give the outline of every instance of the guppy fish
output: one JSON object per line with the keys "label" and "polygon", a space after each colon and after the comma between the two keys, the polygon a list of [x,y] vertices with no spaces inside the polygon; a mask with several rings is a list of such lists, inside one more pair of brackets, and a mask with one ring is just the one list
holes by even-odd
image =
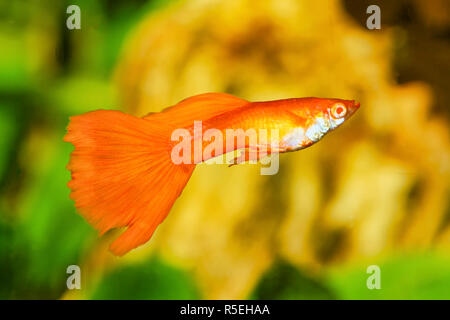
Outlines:
{"label": "guppy fish", "polygon": [[[251,102],[223,93],[207,93],[188,98],[162,111],[139,118],[118,111],[98,110],[71,117],[64,140],[73,144],[75,148],[67,167],[71,172],[72,179],[68,184],[76,207],[85,219],[97,229],[101,235],[113,228],[128,227],[111,245],[109,250],[120,256],[148,241],[157,227],[165,218],[191,176],[196,164],[235,150],[243,150],[244,156],[236,159],[237,163],[259,159],[263,148],[263,155],[293,151],[305,148],[320,140],[326,133],[341,125],[359,108],[359,104],[352,100],[309,98],[298,98],[260,102]],[[172,159],[178,142],[173,140],[173,133],[180,129],[192,134],[188,145],[200,147],[200,152],[193,152],[186,161],[178,163]],[[225,137],[222,142],[210,155],[204,153],[208,144],[195,131],[195,121],[201,121],[201,132],[214,129]],[[241,139],[237,136],[250,129],[255,129],[257,138],[262,130],[278,133],[262,139]],[[242,129],[241,133],[227,139],[225,131],[231,129]]]}

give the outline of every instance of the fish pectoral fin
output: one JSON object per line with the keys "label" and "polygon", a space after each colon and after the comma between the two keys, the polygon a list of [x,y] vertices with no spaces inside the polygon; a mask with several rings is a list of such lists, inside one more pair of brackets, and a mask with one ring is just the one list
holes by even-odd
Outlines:
{"label": "fish pectoral fin", "polygon": [[261,151],[260,149],[256,148],[244,148],[246,149],[242,150],[240,154],[234,158],[231,164],[229,164],[229,167],[243,163],[247,162],[251,163],[255,163],[269,154],[271,153],[267,151]]}

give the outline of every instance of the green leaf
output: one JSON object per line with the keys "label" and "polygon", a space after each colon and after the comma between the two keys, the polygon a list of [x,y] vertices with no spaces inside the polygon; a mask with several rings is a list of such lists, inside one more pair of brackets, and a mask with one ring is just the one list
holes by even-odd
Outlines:
{"label": "green leaf", "polygon": [[[428,252],[426,253],[419,253],[387,258],[382,261],[373,261],[364,265],[353,266],[335,269],[329,274],[329,282],[341,299],[450,299],[450,257],[434,252]],[[367,267],[372,264],[377,264],[380,268],[380,279],[381,289],[368,289],[367,284],[367,279],[373,273],[366,273]]]}
{"label": "green leaf", "polygon": [[[16,92],[21,91],[28,87],[30,83],[31,74],[24,37],[21,33],[17,34],[17,30],[6,26],[2,23],[2,32],[0,32],[0,43],[2,43],[2,50],[0,50],[0,91],[10,92]],[[9,33],[4,32],[9,30]]]}
{"label": "green leaf", "polygon": [[62,136],[57,136],[49,151],[44,149],[40,151],[48,153],[49,160],[45,162],[43,167],[32,182],[24,196],[21,216],[24,218],[16,233],[21,235],[18,241],[18,246],[25,250],[27,269],[21,282],[23,292],[21,297],[58,298],[65,289],[66,271],[67,265],[78,264],[86,247],[95,237],[95,232],[76,212],[72,201],[69,197],[69,190],[66,184],[70,179],[70,174],[66,168],[72,146],[62,141]]}
{"label": "green leaf", "polygon": [[55,112],[64,113],[71,115],[79,114],[81,113],[98,109],[113,109],[117,108],[114,86],[109,81],[87,76],[76,76],[59,81],[57,86],[50,89],[48,99],[53,107],[56,108]]}
{"label": "green leaf", "polygon": [[105,276],[100,283],[91,298],[96,299],[160,299],[164,300],[177,299],[198,299],[197,289],[188,274],[164,262],[156,256],[141,264],[120,267]]}
{"label": "green leaf", "polygon": [[294,300],[295,299],[335,299],[334,295],[321,281],[302,272],[292,265],[284,261],[278,261],[263,275],[251,296],[252,299]]}
{"label": "green leaf", "polygon": [[0,181],[3,181],[8,167],[11,163],[13,153],[16,151],[17,147],[16,145],[18,136],[19,136],[19,130],[22,128],[16,123],[22,120],[18,115],[18,108],[14,108],[14,104],[7,104],[3,102],[0,105]]}

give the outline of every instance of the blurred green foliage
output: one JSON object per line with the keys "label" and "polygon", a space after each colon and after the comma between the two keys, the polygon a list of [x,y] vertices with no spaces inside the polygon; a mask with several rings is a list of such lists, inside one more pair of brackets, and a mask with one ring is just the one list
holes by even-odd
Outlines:
{"label": "blurred green foliage", "polygon": [[447,300],[450,299],[450,273],[449,266],[450,262],[449,258],[437,252],[423,252],[425,253],[404,254],[397,257],[386,258],[380,265],[381,290],[374,289],[368,290],[366,284],[367,279],[372,273],[366,273],[367,266],[371,264],[368,262],[364,265],[339,268],[330,273],[329,278],[327,282],[334,290],[340,298],[345,299],[443,299]]}
{"label": "blurred green foliage", "polygon": [[312,276],[288,263],[280,260],[271,267],[261,279],[250,297],[254,299],[392,299],[450,299],[450,271],[448,267],[450,263],[450,259],[441,253],[429,251],[421,253],[408,254],[376,260],[376,264],[380,269],[381,289],[368,289],[367,281],[374,271],[367,272],[367,267],[373,264],[369,261],[355,265],[334,267],[330,269],[326,276],[319,278]]}
{"label": "blurred green foliage", "polygon": [[197,290],[193,281],[187,274],[165,263],[157,257],[154,257],[149,260],[139,264],[119,268],[110,273],[106,274],[92,296],[91,299],[161,299],[165,300],[174,299],[198,299],[199,297]]}
{"label": "blurred green foliage", "polygon": [[[111,3],[107,1],[62,1],[1,2],[0,39],[2,46],[0,53],[0,184],[1,190],[0,213],[0,299],[28,298],[59,299],[66,289],[66,269],[69,264],[81,264],[83,255],[96,238],[95,231],[76,213],[66,185],[70,178],[70,172],[65,169],[73,146],[62,142],[69,116],[102,107],[112,109],[117,108],[114,90],[111,83],[111,76],[126,35],[139,21],[142,16],[164,4],[159,1],[126,1]],[[182,276],[165,265],[152,261],[148,264],[131,268],[131,276],[126,276],[127,269],[118,272],[130,289],[122,291],[124,297],[133,292],[136,298],[157,298],[157,291],[149,294],[137,292],[132,281],[147,276],[162,280],[157,288],[163,292],[175,283],[181,287],[171,295],[189,298],[195,297],[194,291],[189,289]],[[65,25],[66,14],[65,9],[69,4],[78,4],[82,10],[82,30],[68,30]],[[96,297],[111,297],[101,287],[96,293]],[[114,285],[114,275],[105,279],[105,285]],[[147,267],[151,274],[138,273]]]}
{"label": "blurred green foliage", "polygon": [[333,292],[323,284],[323,280],[308,276],[305,272],[301,272],[299,269],[285,261],[279,260],[263,275],[259,283],[255,288],[253,294],[250,296],[254,299],[281,299],[290,300],[299,299],[303,300],[308,299],[332,299],[336,298]]}

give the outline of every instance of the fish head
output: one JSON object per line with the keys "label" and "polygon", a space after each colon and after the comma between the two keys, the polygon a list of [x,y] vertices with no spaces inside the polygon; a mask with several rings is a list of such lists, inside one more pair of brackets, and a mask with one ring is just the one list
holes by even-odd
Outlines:
{"label": "fish head", "polygon": [[335,129],[347,120],[357,111],[360,106],[361,105],[353,100],[332,99],[327,100],[323,109],[324,114],[328,117],[330,124],[330,129]]}
{"label": "fish head", "polygon": [[331,99],[324,99],[312,98],[309,102],[309,107],[306,114],[305,137],[309,144],[316,142],[322,138],[328,132],[338,127],[351,117],[361,105],[353,100]]}

